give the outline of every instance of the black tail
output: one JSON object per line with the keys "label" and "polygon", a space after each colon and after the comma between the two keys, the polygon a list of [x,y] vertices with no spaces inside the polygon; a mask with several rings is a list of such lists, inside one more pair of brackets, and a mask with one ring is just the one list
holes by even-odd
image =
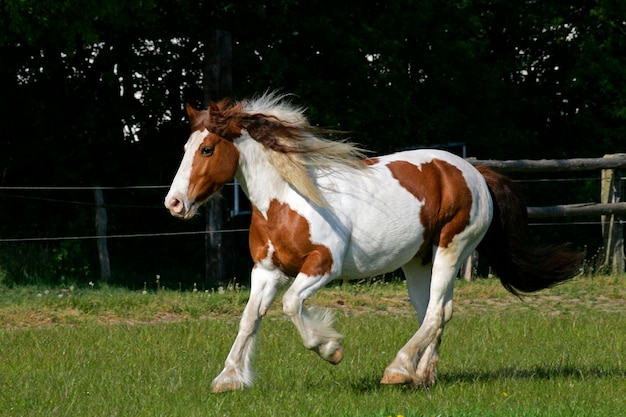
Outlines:
{"label": "black tail", "polygon": [[481,256],[485,258],[499,277],[502,284],[508,291],[518,296],[550,287],[579,275],[583,253],[568,251],[568,245],[562,245],[535,247],[531,246],[528,236],[528,226],[527,207],[519,191],[513,182],[504,176],[484,167],[477,167],[487,182],[492,197],[494,208],[493,219],[486,235],[477,248]]}

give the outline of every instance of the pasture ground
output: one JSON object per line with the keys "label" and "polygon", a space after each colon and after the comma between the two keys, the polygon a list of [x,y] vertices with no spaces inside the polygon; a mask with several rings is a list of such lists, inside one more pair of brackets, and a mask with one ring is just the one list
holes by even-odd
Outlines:
{"label": "pasture ground", "polygon": [[626,414],[626,277],[582,277],[561,286],[527,297],[521,301],[505,292],[496,279],[456,284],[454,318],[445,330],[437,385],[429,390],[378,385],[384,368],[404,342],[415,332],[417,325],[403,284],[364,283],[324,289],[310,303],[335,308],[337,329],[346,335],[344,363],[333,367],[303,348],[297,332],[281,312],[279,297],[261,327],[255,363],[257,382],[253,388],[240,392],[210,395],[210,382],[219,372],[237,331],[238,318],[249,294],[244,290],[215,293],[165,291],[142,293],[113,288],[91,289],[0,288],[0,416],[400,416],[613,416]]}

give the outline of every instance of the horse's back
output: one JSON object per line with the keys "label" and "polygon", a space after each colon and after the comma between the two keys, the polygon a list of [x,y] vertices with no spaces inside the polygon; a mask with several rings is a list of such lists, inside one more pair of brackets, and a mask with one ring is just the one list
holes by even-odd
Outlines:
{"label": "horse's back", "polygon": [[449,243],[456,235],[467,231],[482,236],[491,219],[491,202],[484,178],[476,169],[460,157],[444,151],[432,150],[414,150],[385,155],[369,160],[370,166],[362,172],[339,176],[331,182],[334,189],[330,202],[334,212],[349,235],[342,238],[347,242],[343,259],[342,275],[349,277],[363,277],[393,271],[416,257],[430,256],[432,245]]}

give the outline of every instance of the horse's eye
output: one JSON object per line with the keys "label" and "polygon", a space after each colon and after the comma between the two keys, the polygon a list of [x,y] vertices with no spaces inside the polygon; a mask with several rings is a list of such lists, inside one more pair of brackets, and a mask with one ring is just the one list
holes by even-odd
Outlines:
{"label": "horse's eye", "polygon": [[202,147],[201,152],[202,155],[205,156],[212,156],[214,151],[214,149],[213,147],[205,146],[206,147]]}

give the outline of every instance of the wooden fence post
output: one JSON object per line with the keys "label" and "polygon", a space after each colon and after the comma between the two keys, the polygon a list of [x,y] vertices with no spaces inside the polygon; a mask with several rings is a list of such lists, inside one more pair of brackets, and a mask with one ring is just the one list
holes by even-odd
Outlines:
{"label": "wooden fence post", "polygon": [[[612,273],[622,274],[625,268],[623,232],[623,216],[617,213],[601,216],[602,228],[602,233],[604,241],[605,253],[604,265],[611,268]],[[621,175],[622,171],[618,169],[605,169],[601,171],[601,203],[617,203],[621,201],[621,196],[622,186]],[[615,155],[605,155],[604,158],[624,157],[624,153]]]}
{"label": "wooden fence post", "polygon": [[465,262],[461,267],[460,275],[465,281],[469,282],[475,280],[477,277],[475,270],[477,266],[479,257],[479,253],[475,250],[468,258]]}
{"label": "wooden fence post", "polygon": [[103,283],[107,283],[111,275],[111,271],[106,234],[108,217],[104,201],[102,189],[97,186],[94,191],[96,206],[96,217],[95,221],[97,238],[97,244],[100,266],[100,277]]}

